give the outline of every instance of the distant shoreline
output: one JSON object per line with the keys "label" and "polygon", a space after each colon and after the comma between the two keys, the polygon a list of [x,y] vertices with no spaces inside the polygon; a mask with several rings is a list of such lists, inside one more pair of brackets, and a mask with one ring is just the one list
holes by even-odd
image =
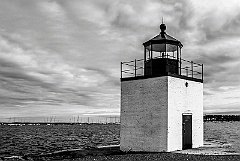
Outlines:
{"label": "distant shoreline", "polygon": [[240,121],[240,115],[204,115],[204,121]]}
{"label": "distant shoreline", "polygon": [[[106,122],[101,123],[97,122],[89,123],[83,122],[85,123],[77,122],[0,122],[0,125],[79,125],[100,124],[120,124],[120,122],[112,122],[108,123]],[[204,122],[209,121],[240,121],[240,115],[211,115],[207,114],[206,116],[205,114],[203,118]]]}

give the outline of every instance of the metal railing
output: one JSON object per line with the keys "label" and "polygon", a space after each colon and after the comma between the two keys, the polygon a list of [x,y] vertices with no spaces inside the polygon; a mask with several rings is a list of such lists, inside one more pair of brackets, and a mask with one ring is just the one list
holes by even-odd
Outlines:
{"label": "metal railing", "polygon": [[[179,64],[178,66],[179,70],[178,75],[193,78],[203,80],[203,64],[196,63],[192,61],[189,61],[184,59],[180,59],[178,60]],[[144,76],[144,70],[145,66],[144,59],[134,59],[136,60],[125,62],[121,62],[121,79],[124,78],[136,77],[140,76]],[[167,55],[169,56],[164,58],[172,59],[176,58],[169,55]],[[163,57],[159,56],[161,57],[156,57],[152,59],[163,58]]]}
{"label": "metal railing", "polygon": [[185,76],[188,77],[195,78],[203,80],[203,64],[195,63],[195,62],[182,59],[180,61],[179,71],[180,71],[179,75]]}
{"label": "metal railing", "polygon": [[143,76],[144,74],[144,59],[134,59],[136,60],[125,62],[121,62],[121,78],[132,77]]}

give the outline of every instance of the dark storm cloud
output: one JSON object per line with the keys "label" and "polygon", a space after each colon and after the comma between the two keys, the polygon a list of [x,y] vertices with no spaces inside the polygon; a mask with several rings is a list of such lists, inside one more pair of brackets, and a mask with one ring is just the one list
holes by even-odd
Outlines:
{"label": "dark storm cloud", "polygon": [[102,68],[88,67],[83,68],[89,71],[93,71],[97,73],[106,78],[106,81],[103,83],[110,86],[114,86],[119,87],[120,85],[120,83],[119,78],[117,78],[111,75],[110,71]]}
{"label": "dark storm cloud", "polygon": [[231,62],[238,61],[238,59],[240,58],[229,55],[224,55],[229,53],[219,53],[219,55],[213,55],[207,54],[203,55],[202,53],[201,57],[202,56],[201,60],[198,61],[200,61],[204,64],[218,64],[216,65],[220,64],[223,64]]}
{"label": "dark storm cloud", "polygon": [[19,102],[19,100],[5,96],[0,96],[0,103],[3,105],[10,105],[21,104],[23,104]]}
{"label": "dark storm cloud", "polygon": [[15,63],[5,59],[1,58],[0,61],[0,69],[5,68],[16,68],[14,69],[21,67],[19,65]]}
{"label": "dark storm cloud", "polygon": [[[239,30],[240,24],[240,12],[234,17],[229,17],[228,23],[225,23],[222,28],[223,30],[223,34],[225,33],[230,35],[230,36],[234,35],[237,36],[239,35],[239,31],[240,29]],[[238,32],[236,32],[237,30]]]}
{"label": "dark storm cloud", "polygon": [[[220,86],[221,87],[224,86],[229,86],[227,85],[231,84],[231,86],[239,86],[238,78],[239,79],[240,78],[239,74],[240,74],[236,67],[232,66],[234,65],[228,65],[231,64],[238,63],[240,59],[239,57],[237,57],[229,55],[223,55],[223,52],[222,55],[214,55],[212,56],[208,54],[207,56],[206,54],[204,55],[202,54],[200,59],[195,60],[196,62],[200,62],[204,64],[204,83],[207,84],[213,82],[215,82],[215,84],[211,86],[212,90],[214,90],[218,91]],[[231,73],[234,72],[235,72],[235,74]],[[236,77],[235,78],[235,79],[232,78]]]}
{"label": "dark storm cloud", "polygon": [[[11,67],[11,70],[6,70],[2,68],[0,71],[0,75],[4,78],[6,83],[10,84],[12,85],[6,88],[9,92],[16,92],[21,93],[26,93],[30,95],[34,94],[36,98],[32,98],[24,95],[24,98],[17,98],[20,96],[18,95],[14,98],[8,99],[8,101],[15,99],[15,102],[20,101],[18,102],[33,101],[38,104],[59,105],[62,103],[67,103],[75,105],[94,105],[95,99],[94,95],[95,91],[90,92],[89,89],[80,87],[66,88],[68,87],[61,87],[61,84],[55,83],[48,83],[43,80],[35,78],[34,76],[29,75],[22,70],[17,64],[11,63],[7,63],[3,60],[2,67]],[[99,81],[103,83],[96,82],[96,86],[98,84],[101,86],[109,86],[109,84],[113,84],[114,81],[110,81],[110,74],[104,71],[96,70],[88,68],[90,69],[84,69],[88,73],[92,72],[96,73],[101,77],[106,78],[106,81]],[[35,85],[37,90],[39,87],[41,91],[50,92],[48,95],[43,95],[44,93],[37,94],[33,88],[29,89],[28,86],[34,87]],[[48,72],[40,72],[43,74],[52,75],[52,73]],[[51,97],[51,101],[47,100]],[[115,80],[113,77],[111,79]],[[18,84],[21,83],[21,85]]]}
{"label": "dark storm cloud", "polygon": [[226,66],[227,63],[231,63],[235,61],[238,61],[236,57],[224,55],[218,55],[214,56],[208,55],[201,55],[201,58],[194,61],[199,62],[200,62],[204,64],[204,76],[208,81],[208,79],[212,79],[214,75],[221,73],[224,73],[228,71],[229,69],[230,68]]}
{"label": "dark storm cloud", "polygon": [[204,90],[203,95],[207,96],[208,95],[213,95],[210,93],[205,91]]}
{"label": "dark storm cloud", "polygon": [[22,67],[18,64],[17,63],[11,62],[2,58],[1,60],[0,58],[0,74],[3,80],[4,78],[6,82],[7,81],[10,81],[11,84],[11,80],[19,80],[19,82],[24,81],[28,83],[29,85],[33,85],[40,86],[44,88],[51,89],[53,87],[52,84],[44,82],[39,79],[35,78],[35,77],[30,75],[26,73]]}
{"label": "dark storm cloud", "polygon": [[109,71],[105,69],[93,67],[90,66],[88,67],[83,68],[88,71],[92,71],[100,74],[105,77],[109,77],[110,75]]}
{"label": "dark storm cloud", "polygon": [[228,20],[226,20],[224,24],[220,24],[222,25],[217,27],[213,27],[210,25],[207,24],[212,20],[207,19],[201,22],[201,24],[199,24],[199,29],[201,32],[201,33],[205,35],[205,40],[203,39],[200,40],[199,43],[202,44],[208,43],[219,39],[224,39],[224,38],[228,39],[230,37],[239,37],[240,33],[240,13],[237,14],[237,15],[233,17],[229,17]]}

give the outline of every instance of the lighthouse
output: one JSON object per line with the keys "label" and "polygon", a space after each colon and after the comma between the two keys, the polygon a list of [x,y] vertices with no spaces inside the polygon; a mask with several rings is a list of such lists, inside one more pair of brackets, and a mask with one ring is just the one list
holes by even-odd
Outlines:
{"label": "lighthouse", "polygon": [[167,152],[186,149],[195,148],[203,146],[203,64],[199,64],[182,58],[182,50],[183,46],[181,42],[166,33],[166,25],[162,23],[160,26],[160,33],[151,39],[143,43],[144,50],[143,58],[125,62],[121,62],[121,112],[120,119],[121,123],[120,136],[120,149],[123,151],[161,152],[165,151]]}

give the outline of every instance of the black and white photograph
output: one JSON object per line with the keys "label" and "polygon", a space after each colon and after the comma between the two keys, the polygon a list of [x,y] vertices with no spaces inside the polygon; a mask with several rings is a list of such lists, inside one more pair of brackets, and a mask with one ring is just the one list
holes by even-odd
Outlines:
{"label": "black and white photograph", "polygon": [[240,0],[92,0],[0,0],[0,161],[50,161],[54,160],[65,161],[151,161],[236,161],[240,160]]}

